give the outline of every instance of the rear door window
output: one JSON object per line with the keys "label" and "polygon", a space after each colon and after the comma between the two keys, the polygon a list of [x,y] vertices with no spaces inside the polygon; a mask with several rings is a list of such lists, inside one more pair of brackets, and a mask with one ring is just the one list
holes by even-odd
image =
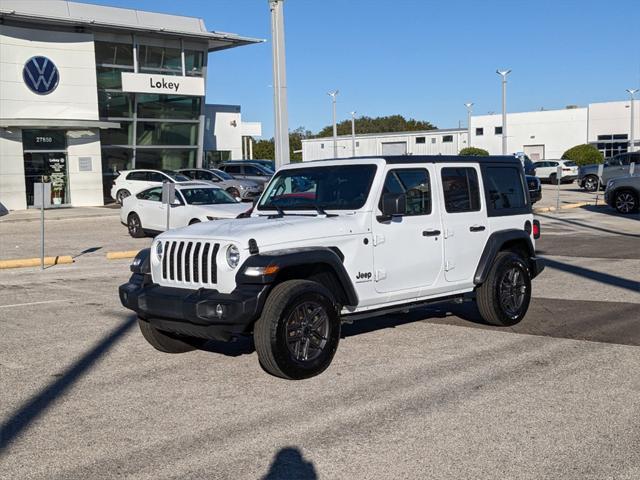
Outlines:
{"label": "rear door window", "polygon": [[241,166],[237,165],[227,165],[225,166],[224,167],[224,171],[229,173],[233,175],[237,174],[241,174]]}
{"label": "rear door window", "polygon": [[155,182],[160,182],[171,181],[169,178],[162,174],[158,172],[148,172],[148,181]]}
{"label": "rear door window", "polygon": [[445,208],[448,213],[455,213],[475,211],[480,211],[480,198],[477,171],[473,168],[463,167],[457,167],[455,168],[443,168],[441,174],[445,203]]}
{"label": "rear door window", "polygon": [[139,172],[130,172],[126,178],[127,180],[136,181],[146,181],[147,179],[147,172],[141,171],[137,171]]}

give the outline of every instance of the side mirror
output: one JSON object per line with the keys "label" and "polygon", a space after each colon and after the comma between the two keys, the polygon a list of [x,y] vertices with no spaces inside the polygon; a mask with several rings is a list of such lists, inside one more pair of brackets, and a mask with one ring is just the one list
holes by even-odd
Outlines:
{"label": "side mirror", "polygon": [[406,198],[405,194],[385,193],[382,198],[382,215],[377,217],[379,221],[387,221],[392,219],[392,217],[406,214]]}

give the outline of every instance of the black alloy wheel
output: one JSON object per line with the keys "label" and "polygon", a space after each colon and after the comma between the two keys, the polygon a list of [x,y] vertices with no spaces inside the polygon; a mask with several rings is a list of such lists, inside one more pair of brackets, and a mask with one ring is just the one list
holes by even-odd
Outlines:
{"label": "black alloy wheel", "polygon": [[302,362],[314,361],[321,354],[327,343],[329,331],[329,318],[324,306],[314,301],[309,301],[298,305],[290,314],[287,319],[285,324],[287,344],[289,351],[295,360]]}
{"label": "black alloy wheel", "polygon": [[131,237],[136,238],[141,238],[145,236],[145,233],[142,227],[141,222],[139,216],[135,213],[130,213],[127,220],[127,225],[128,231]]}
{"label": "black alloy wheel", "polygon": [[632,213],[638,211],[638,199],[636,195],[632,191],[628,190],[622,190],[615,193],[615,206],[616,210],[620,213],[627,214]]}
{"label": "black alloy wheel", "polygon": [[525,273],[518,265],[514,265],[503,273],[499,288],[499,297],[502,309],[510,318],[517,318],[520,312],[526,297],[527,290],[527,286],[525,282]]}

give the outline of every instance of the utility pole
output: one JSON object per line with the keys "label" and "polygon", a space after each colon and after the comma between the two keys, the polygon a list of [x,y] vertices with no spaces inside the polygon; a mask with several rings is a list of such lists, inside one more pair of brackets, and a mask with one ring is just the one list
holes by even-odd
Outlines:
{"label": "utility pole", "polygon": [[351,113],[350,111],[351,118],[351,122],[352,142],[352,157],[356,157],[356,149],[355,128],[355,119],[356,111],[352,111]]}
{"label": "utility pole", "polygon": [[631,119],[630,120],[630,135],[629,137],[630,139],[628,152],[633,152],[635,149],[634,122],[634,116],[635,118],[634,107],[635,100],[634,95],[640,90],[636,89],[628,89],[626,90],[629,94],[631,103],[630,110]]}
{"label": "utility pole", "polygon": [[288,124],[285,48],[283,0],[268,0],[271,13],[272,43],[273,69],[274,109],[274,133],[275,155],[275,164],[276,168],[290,162],[289,137]]}
{"label": "utility pole", "polygon": [[467,109],[467,125],[468,135],[467,146],[470,147],[472,146],[471,137],[472,132],[471,128],[471,124],[472,108],[474,104],[471,102],[469,102],[464,104]]}
{"label": "utility pole", "polygon": [[496,73],[502,77],[502,154],[506,156],[508,152],[507,145],[507,125],[506,102],[506,95],[507,75],[512,71],[509,69],[505,70],[496,70]]}
{"label": "utility pole", "polygon": [[328,94],[332,99],[332,112],[333,134],[333,158],[338,158],[337,137],[336,111],[336,98],[340,90],[336,90],[328,92]]}

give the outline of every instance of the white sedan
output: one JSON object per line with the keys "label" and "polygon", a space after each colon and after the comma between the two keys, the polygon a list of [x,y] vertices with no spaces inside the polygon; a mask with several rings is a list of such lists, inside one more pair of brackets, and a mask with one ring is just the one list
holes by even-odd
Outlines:
{"label": "white sedan", "polygon": [[[215,186],[194,182],[176,184],[175,201],[170,210],[169,215],[170,228],[177,228],[205,221],[234,218],[247,211],[249,207],[245,204],[239,202],[224,190]],[[165,231],[167,226],[167,205],[162,203],[162,186],[146,189],[137,194],[124,198],[120,213],[121,222],[127,226],[130,235],[135,238],[143,237],[149,234]]]}

